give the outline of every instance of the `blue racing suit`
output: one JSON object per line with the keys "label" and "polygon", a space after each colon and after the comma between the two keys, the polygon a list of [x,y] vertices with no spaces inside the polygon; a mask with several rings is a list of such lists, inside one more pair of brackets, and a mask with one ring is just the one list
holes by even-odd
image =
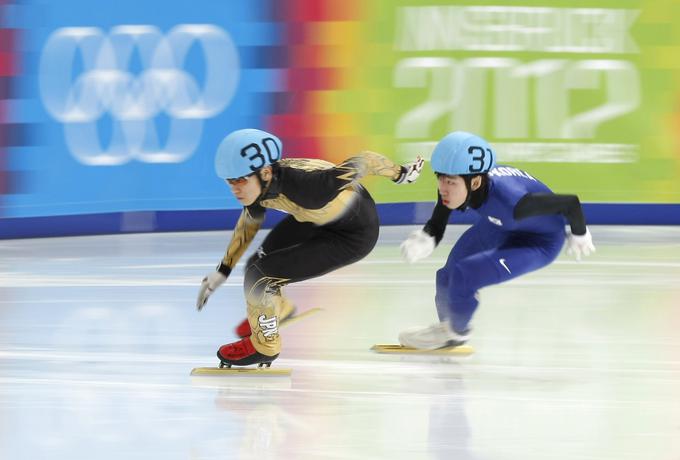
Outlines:
{"label": "blue racing suit", "polygon": [[[489,171],[480,190],[471,193],[471,201],[456,211],[475,214],[477,220],[457,241],[451,251],[444,267],[437,271],[435,301],[440,321],[448,320],[454,330],[460,333],[467,332],[470,321],[478,305],[478,289],[509,280],[546,266],[557,258],[565,241],[565,223],[569,223],[574,234],[585,234],[586,228],[579,200],[575,195],[556,195],[544,184],[524,171],[506,166],[498,166]],[[423,230],[434,237],[437,243],[441,241],[451,210],[444,206],[440,196],[432,217]]]}

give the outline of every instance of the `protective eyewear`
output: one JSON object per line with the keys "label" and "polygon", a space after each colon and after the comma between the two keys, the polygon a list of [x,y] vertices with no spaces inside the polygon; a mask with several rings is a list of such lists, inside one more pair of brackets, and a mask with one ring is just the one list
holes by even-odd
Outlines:
{"label": "protective eyewear", "polygon": [[244,185],[247,183],[249,177],[253,175],[255,173],[237,178],[231,179],[226,179],[227,183],[231,186],[235,186]]}

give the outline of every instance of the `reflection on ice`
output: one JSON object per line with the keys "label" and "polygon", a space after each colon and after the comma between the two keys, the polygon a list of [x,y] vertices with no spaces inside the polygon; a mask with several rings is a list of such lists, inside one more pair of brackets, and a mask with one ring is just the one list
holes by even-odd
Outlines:
{"label": "reflection on ice", "polygon": [[[435,319],[433,275],[446,254],[438,249],[426,264],[403,265],[397,246],[410,227],[383,228],[380,246],[363,262],[289,289],[289,294],[303,309],[321,307],[324,311],[282,330],[283,352],[272,368],[292,368],[290,378],[193,377],[188,374],[196,366],[217,366],[216,347],[233,339],[233,326],[244,316],[243,293],[237,282],[224,286],[200,315],[194,309],[196,289],[206,268],[214,266],[213,255],[223,249],[223,233],[136,235],[4,241],[0,251],[0,459],[170,459],[277,458],[506,459],[643,458],[668,460],[680,457],[677,427],[680,423],[680,340],[677,333],[680,268],[679,230],[668,228],[592,228],[598,243],[598,256],[581,265],[562,258],[548,269],[484,292],[471,343],[477,352],[469,357],[393,356],[371,353],[372,344],[395,342],[399,330]],[[454,239],[461,230],[452,226],[446,237]]]}

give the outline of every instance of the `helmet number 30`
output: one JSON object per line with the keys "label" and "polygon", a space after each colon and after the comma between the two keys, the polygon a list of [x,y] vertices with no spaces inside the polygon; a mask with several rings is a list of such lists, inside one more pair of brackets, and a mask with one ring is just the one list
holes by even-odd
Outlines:
{"label": "helmet number 30", "polygon": [[[261,142],[261,144],[256,143],[252,143],[242,148],[240,154],[243,158],[247,158],[250,162],[250,169],[253,171],[257,171],[263,167],[279,160],[281,156],[280,150],[276,142],[273,138],[264,138]],[[261,145],[264,147],[264,153],[261,146]]]}
{"label": "helmet number 30", "polygon": [[479,146],[470,146],[468,149],[468,154],[472,155],[471,162],[468,169],[470,173],[479,173],[485,171],[485,166],[486,154],[488,153],[491,158],[490,163],[492,162],[492,158],[493,152],[489,149],[485,149]]}

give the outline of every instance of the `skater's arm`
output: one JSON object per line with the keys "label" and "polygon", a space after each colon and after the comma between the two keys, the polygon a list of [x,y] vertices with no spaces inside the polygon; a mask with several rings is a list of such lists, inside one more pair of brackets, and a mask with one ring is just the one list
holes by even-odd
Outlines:
{"label": "skater's arm", "polygon": [[351,187],[359,180],[367,175],[377,175],[389,178],[398,183],[409,183],[415,181],[420,173],[424,162],[420,157],[413,163],[402,166],[396,164],[384,156],[373,152],[365,151],[333,167],[325,169],[309,170],[297,167],[281,167],[278,171],[281,193],[298,204],[310,209],[318,209],[326,205],[342,191]]}
{"label": "skater's arm", "polygon": [[442,203],[441,195],[438,192],[438,199],[431,217],[425,225],[422,230],[415,230],[409,236],[400,246],[401,252],[404,258],[410,263],[415,262],[429,256],[440,242],[443,237],[451,210]]}
{"label": "skater's arm", "polygon": [[547,193],[529,193],[520,199],[514,209],[513,216],[517,221],[528,217],[553,214],[561,214],[565,216],[571,228],[572,235],[585,235],[587,230],[585,219],[579,199],[576,195],[562,195]]}
{"label": "skater's arm", "polygon": [[265,209],[258,205],[252,205],[244,208],[238,220],[234,229],[231,241],[219,266],[218,271],[228,277],[231,271],[250,244],[261,225],[264,219]]}
{"label": "skater's arm", "polygon": [[339,185],[344,188],[350,183],[356,181],[368,175],[374,175],[388,178],[397,183],[409,183],[413,182],[417,179],[424,164],[424,161],[419,155],[414,162],[403,165],[396,164],[388,158],[380,154],[369,151],[364,151],[359,154],[344,161],[333,169],[337,172],[337,179],[344,182]]}
{"label": "skater's arm", "polygon": [[386,177],[392,180],[398,179],[402,172],[402,167],[381,154],[369,151],[364,151],[353,157],[347,159],[335,167],[338,180],[349,182],[356,181],[367,175],[374,175]]}
{"label": "skater's arm", "polygon": [[435,238],[436,245],[438,245],[442,239],[452,210],[445,206],[442,201],[441,196],[438,191],[438,199],[431,217],[425,225],[423,229],[424,232]]}

